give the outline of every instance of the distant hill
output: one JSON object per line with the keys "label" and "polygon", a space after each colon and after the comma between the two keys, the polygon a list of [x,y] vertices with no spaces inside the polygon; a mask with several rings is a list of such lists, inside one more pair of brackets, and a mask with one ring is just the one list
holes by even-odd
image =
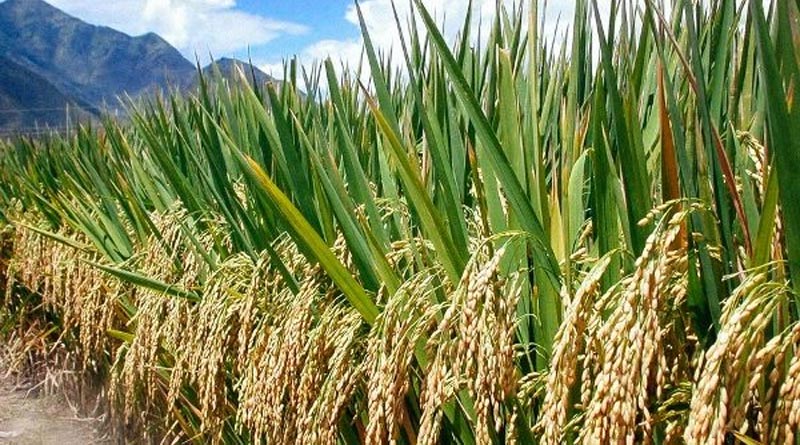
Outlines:
{"label": "distant hill", "polygon": [[273,78],[260,70],[247,63],[237,59],[227,58],[220,58],[213,63],[203,68],[203,75],[207,78],[212,78],[215,74],[215,66],[218,71],[224,78],[233,79],[237,77],[237,67],[241,69],[249,81],[252,81],[254,76],[257,84],[261,85],[274,80]]}
{"label": "distant hill", "polygon": [[[124,95],[139,97],[170,87],[185,90],[195,87],[197,74],[195,66],[157,34],[149,33],[135,38],[110,28],[91,25],[69,15],[41,0],[6,0],[0,4],[0,131],[6,132],[42,126],[60,127],[66,123],[65,107],[70,103],[78,117],[97,116],[106,106],[117,107],[117,97]],[[232,59],[220,59],[218,65],[224,77],[230,75],[239,61]],[[269,76],[259,71],[256,76],[259,82],[270,80]]]}
{"label": "distant hill", "polygon": [[[65,125],[67,112],[72,116],[78,118],[88,118],[90,114],[80,109],[75,98],[69,97],[44,78],[0,54],[0,136],[9,133],[21,131],[28,132],[35,132],[38,126],[57,128]],[[72,111],[68,111],[70,106],[74,107]]]}

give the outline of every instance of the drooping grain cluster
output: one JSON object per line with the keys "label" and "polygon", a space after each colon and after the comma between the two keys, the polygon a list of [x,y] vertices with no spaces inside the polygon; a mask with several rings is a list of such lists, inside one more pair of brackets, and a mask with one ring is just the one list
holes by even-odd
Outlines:
{"label": "drooping grain cluster", "polygon": [[111,279],[100,270],[86,266],[83,262],[92,258],[70,246],[43,237],[31,230],[16,230],[14,241],[14,250],[25,254],[12,256],[8,264],[7,299],[13,298],[13,287],[19,285],[41,296],[41,304],[44,309],[60,314],[63,331],[75,330],[83,366],[93,370],[99,364],[95,361],[109,350],[111,343],[105,332],[114,326],[117,299],[124,291],[125,285],[119,281]]}
{"label": "drooping grain cluster", "polygon": [[501,248],[489,257],[478,254],[472,259],[461,281],[443,308],[444,313],[428,343],[429,356],[434,357],[426,370],[427,375],[420,402],[422,420],[419,435],[419,443],[428,444],[437,443],[442,422],[444,405],[461,392],[466,392],[474,405],[476,437],[476,443],[483,444],[492,443],[492,434],[501,434],[513,443],[514,411],[505,409],[505,403],[516,391],[518,376],[515,366],[514,336],[516,315],[514,310],[520,295],[520,288],[514,277],[508,280],[500,280],[497,273],[506,249]]}
{"label": "drooping grain cluster", "polygon": [[765,333],[774,323],[773,317],[778,316],[792,292],[784,285],[768,279],[768,271],[755,272],[737,288],[729,300],[722,318],[723,324],[716,342],[701,357],[694,384],[689,421],[685,436],[687,443],[707,443],[722,444],[731,430],[747,436],[758,437],[763,443],[792,443],[797,426],[796,414],[792,412],[797,399],[796,378],[798,355],[798,334],[800,330],[797,323],[766,341]]}
{"label": "drooping grain cluster", "polygon": [[368,390],[367,409],[369,413],[369,420],[365,433],[365,441],[369,444],[380,444],[390,442],[396,442],[402,431],[410,437],[414,437],[415,433],[410,426],[412,421],[407,403],[411,378],[411,374],[415,372],[414,364],[420,349],[424,348],[431,328],[436,322],[436,316],[439,312],[435,293],[440,274],[429,271],[424,271],[416,277],[404,283],[401,289],[389,298],[380,317],[370,333],[366,363],[366,383]]}
{"label": "drooping grain cluster", "polygon": [[[540,425],[543,443],[561,443],[569,438],[585,443],[650,443],[657,420],[650,408],[664,403],[668,390],[675,387],[687,377],[689,359],[683,350],[692,341],[686,338],[685,320],[680,313],[680,307],[684,304],[687,286],[685,245],[674,243],[681,235],[687,216],[686,212],[667,212],[647,242],[644,252],[636,261],[634,272],[601,294],[601,279],[611,263],[611,256],[601,259],[584,278],[574,297],[569,297],[565,317],[555,341]],[[573,431],[566,413],[576,406],[585,418],[579,431]]]}

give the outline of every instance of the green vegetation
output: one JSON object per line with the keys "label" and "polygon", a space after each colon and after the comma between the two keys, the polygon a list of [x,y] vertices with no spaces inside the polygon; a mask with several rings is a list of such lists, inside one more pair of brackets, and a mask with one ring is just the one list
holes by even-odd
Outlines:
{"label": "green vegetation", "polygon": [[[38,295],[35,309],[7,294],[5,316],[18,321],[3,332],[11,340],[51,329],[87,370],[108,376],[112,407],[142,434],[195,443],[401,443],[405,444],[576,443],[798,443],[800,388],[800,214],[800,114],[796,91],[800,75],[800,50],[792,23],[800,1],[774,1],[765,12],[763,2],[675,0],[667,13],[649,0],[637,9],[622,1],[603,19],[593,1],[579,0],[568,40],[560,43],[542,33],[538,3],[497,14],[488,36],[478,40],[468,16],[456,42],[449,46],[420,0],[415,0],[417,15],[404,24],[403,70],[381,56],[364,33],[371,82],[364,86],[351,74],[337,75],[332,61],[305,71],[289,63],[284,86],[237,84],[202,82],[197,95],[136,106],[129,126],[106,121],[101,130],[82,129],[74,138],[20,141],[0,150],[0,218],[15,229],[8,279]],[[58,316],[42,322],[42,307]]]}

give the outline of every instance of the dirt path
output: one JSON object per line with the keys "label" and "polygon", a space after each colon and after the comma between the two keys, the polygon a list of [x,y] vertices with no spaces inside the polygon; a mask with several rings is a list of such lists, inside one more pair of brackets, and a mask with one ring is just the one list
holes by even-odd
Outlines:
{"label": "dirt path", "polygon": [[110,441],[101,437],[94,429],[97,425],[97,421],[92,419],[79,419],[63,400],[55,396],[40,397],[29,393],[28,389],[14,387],[11,382],[0,379],[0,444],[31,445],[111,445]]}

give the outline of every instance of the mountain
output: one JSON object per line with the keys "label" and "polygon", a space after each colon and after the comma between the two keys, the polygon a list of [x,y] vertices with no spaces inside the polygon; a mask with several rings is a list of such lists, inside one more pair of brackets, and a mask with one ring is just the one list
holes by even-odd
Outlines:
{"label": "mountain", "polygon": [[[229,58],[220,58],[200,70],[203,77],[207,82],[212,81],[221,77],[228,80],[239,79],[239,70],[244,74],[248,82],[252,84],[254,78],[257,85],[263,85],[267,83],[276,81],[275,79],[249,63],[237,59]],[[195,75],[192,81],[184,88],[184,92],[191,92],[196,90],[199,86],[199,76]]]}
{"label": "mountain", "polygon": [[[44,78],[0,54],[0,135],[21,131],[36,132],[36,125],[53,128],[60,127],[66,123],[66,113],[77,119],[89,118],[89,114],[77,107],[75,99],[66,95]],[[70,104],[74,107],[70,113],[69,109]]]}
{"label": "mountain", "polygon": [[71,16],[40,0],[8,0],[0,4],[0,48],[6,55],[49,81],[63,91],[71,92],[93,104],[100,104],[104,100],[125,92],[132,95],[137,95],[149,88],[165,85],[169,80],[179,84],[194,76],[194,66],[164,40],[155,34],[132,37],[111,28],[91,25]]}
{"label": "mountain", "polygon": [[208,78],[212,78],[215,74],[215,66],[222,78],[231,79],[238,78],[237,69],[240,69],[251,83],[254,77],[257,84],[261,85],[274,80],[272,77],[250,64],[233,58],[221,58],[203,69],[203,75]]}
{"label": "mountain", "polygon": [[[91,25],[67,14],[41,0],[6,0],[0,4],[0,132],[45,125],[57,128],[66,124],[65,109],[68,103],[79,117],[98,116],[103,108],[116,107],[119,96],[142,97],[171,87],[186,91],[197,85],[197,71],[194,65],[183,57],[180,52],[154,33],[133,37],[108,27]],[[216,63],[224,77],[231,76],[237,64],[241,64],[249,76],[249,65],[234,59],[221,59]],[[265,73],[256,70],[256,79],[261,83],[272,79]],[[213,71],[209,66],[202,71],[207,74]]]}

